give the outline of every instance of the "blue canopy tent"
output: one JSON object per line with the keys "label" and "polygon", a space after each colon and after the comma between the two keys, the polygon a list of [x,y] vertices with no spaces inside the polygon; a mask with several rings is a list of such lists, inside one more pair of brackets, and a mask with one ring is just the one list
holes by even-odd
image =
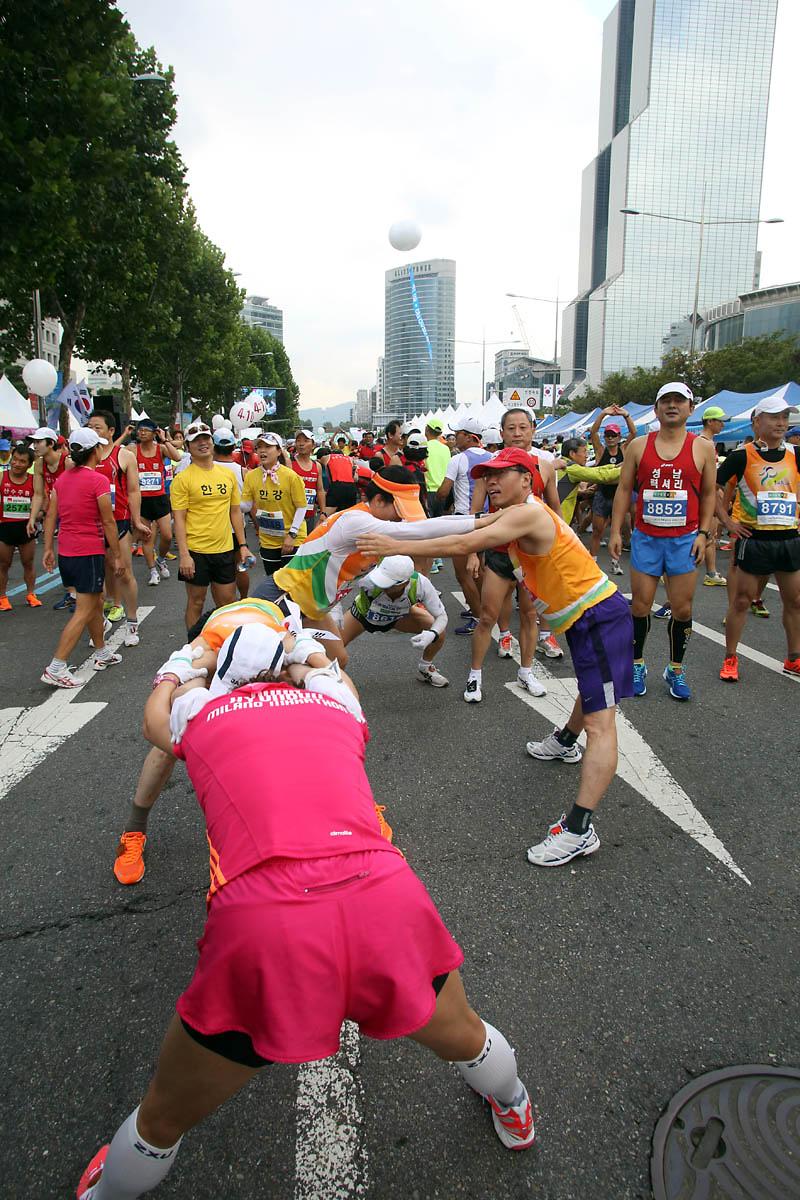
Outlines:
{"label": "blue canopy tent", "polygon": [[[584,418],[586,414],[571,412],[555,420],[544,429],[549,439],[552,436],[567,436],[570,430]],[[543,428],[541,425],[537,431],[537,435]]]}
{"label": "blue canopy tent", "polygon": [[694,410],[686,426],[694,432],[702,426],[703,413],[709,407],[719,407],[731,419],[720,434],[715,436],[714,443],[736,443],[752,433],[751,416],[752,410],[760,400],[775,396],[785,400],[788,406],[800,408],[800,385],[792,381],[778,388],[756,393],[739,393],[728,390],[723,390],[707,399]]}

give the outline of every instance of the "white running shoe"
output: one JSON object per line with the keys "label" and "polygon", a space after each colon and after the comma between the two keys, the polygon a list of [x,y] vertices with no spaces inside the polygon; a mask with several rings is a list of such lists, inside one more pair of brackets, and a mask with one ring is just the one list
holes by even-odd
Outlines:
{"label": "white running shoe", "polygon": [[525,749],[529,755],[540,760],[559,760],[569,763],[579,763],[582,757],[582,747],[577,742],[570,747],[563,746],[557,739],[554,732],[540,742],[528,742]]}
{"label": "white running shoe", "polygon": [[445,687],[449,685],[449,680],[445,677],[436,669],[435,665],[431,664],[427,670],[418,667],[418,674],[419,678],[435,687]]}
{"label": "white running shoe", "polygon": [[95,653],[93,660],[93,670],[98,671],[103,670],[110,666],[116,665],[122,662],[122,655],[108,651],[99,651]]}
{"label": "white running shoe", "polygon": [[618,559],[613,559],[612,557],[611,561],[610,574],[616,576],[622,576],[624,572]]}
{"label": "white running shoe", "polygon": [[139,645],[140,641],[138,630],[138,623],[134,622],[128,621],[124,641],[125,647],[133,647]]}
{"label": "white running shoe", "polygon": [[158,586],[160,583],[160,575],[158,569],[154,566],[150,571],[148,581],[148,586]]}
{"label": "white running shoe", "polygon": [[54,687],[69,689],[77,688],[82,686],[83,681],[78,678],[67,668],[58,673],[50,671],[49,667],[47,667],[40,678],[42,682]]}
{"label": "white running shoe", "polygon": [[466,703],[478,703],[482,701],[482,693],[480,683],[475,679],[468,681],[463,697]]}
{"label": "white running shoe", "polygon": [[[103,634],[104,640],[113,629],[113,626],[110,620],[104,616]],[[94,649],[95,648],[94,643],[91,637],[88,638],[89,646]]]}
{"label": "white running shoe", "polygon": [[492,1096],[485,1097],[491,1108],[494,1127],[498,1137],[506,1148],[517,1151],[527,1149],[534,1145],[535,1137],[535,1130],[530,1099],[526,1089],[524,1089],[524,1095],[519,1105],[503,1106]]}
{"label": "white running shoe", "polygon": [[545,637],[539,637],[537,641],[536,650],[549,658],[558,659],[563,658],[563,650],[552,633],[548,633]]}
{"label": "white running shoe", "polygon": [[497,650],[498,657],[503,658],[511,658],[513,655],[513,639],[511,635],[507,634],[499,639]]}
{"label": "white running shoe", "polygon": [[170,578],[170,571],[164,558],[156,558],[156,567],[161,579],[166,579]]}
{"label": "white running shoe", "polygon": [[600,847],[600,840],[591,823],[584,834],[575,834],[569,831],[564,824],[566,814],[562,814],[560,821],[550,828],[542,843],[529,847],[526,853],[527,860],[533,865],[545,867],[555,867],[566,864],[574,858],[593,854]]}
{"label": "white running shoe", "polygon": [[531,670],[524,674],[518,671],[517,680],[518,685],[532,695],[537,697],[541,697],[547,694],[547,688]]}

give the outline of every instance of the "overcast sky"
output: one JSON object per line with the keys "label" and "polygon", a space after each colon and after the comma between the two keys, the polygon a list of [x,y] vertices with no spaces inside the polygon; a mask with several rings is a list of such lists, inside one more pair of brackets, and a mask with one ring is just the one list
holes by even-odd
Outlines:
{"label": "overcast sky", "polygon": [[[188,166],[190,190],[204,231],[221,246],[246,292],[264,295],[284,310],[285,339],[305,407],[354,401],[356,389],[374,383],[377,356],[383,352],[384,271],[400,262],[433,257],[452,257],[457,263],[457,339],[494,342],[518,337],[506,291],[570,299],[576,290],[581,171],[596,153],[602,22],[614,5],[608,0],[354,0],[213,0],[130,0],[121,4],[140,44],[154,44],[162,61],[175,67],[180,112],[175,136]],[[796,48],[800,41],[800,2],[783,0],[779,7],[761,216],[783,216],[786,225],[761,228],[762,284],[800,280],[800,221],[797,217]],[[519,302],[534,353],[553,354],[554,305]],[[476,400],[480,392],[480,345],[457,346],[456,387],[460,401]],[[389,224],[407,216],[420,221],[424,238],[413,256],[401,256],[388,245]],[[487,378],[492,377],[492,346],[487,352]]]}

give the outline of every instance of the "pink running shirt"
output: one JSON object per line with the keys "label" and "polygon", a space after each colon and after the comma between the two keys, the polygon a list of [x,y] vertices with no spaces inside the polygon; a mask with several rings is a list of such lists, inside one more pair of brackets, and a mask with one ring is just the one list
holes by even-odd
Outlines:
{"label": "pink running shirt", "polygon": [[364,764],[368,727],[331,698],[284,684],[250,684],[205,706],[191,722],[173,753],[185,762],[206,821],[211,861],[211,895],[229,881],[270,858],[316,858],[366,850],[397,851],[382,837]]}
{"label": "pink running shirt", "polygon": [[100,495],[110,495],[110,484],[107,478],[87,467],[78,467],[61,474],[55,481],[54,488],[58,502],[58,553],[64,556],[82,556],[105,554],[105,540],[97,500]]}

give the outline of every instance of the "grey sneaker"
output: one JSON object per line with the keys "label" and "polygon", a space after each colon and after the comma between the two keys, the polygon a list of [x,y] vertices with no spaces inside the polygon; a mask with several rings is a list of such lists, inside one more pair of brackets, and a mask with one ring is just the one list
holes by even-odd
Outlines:
{"label": "grey sneaker", "polygon": [[558,760],[569,763],[579,763],[582,757],[582,748],[576,743],[570,747],[563,746],[557,739],[555,731],[541,742],[528,742],[525,749],[529,755],[540,760]]}

